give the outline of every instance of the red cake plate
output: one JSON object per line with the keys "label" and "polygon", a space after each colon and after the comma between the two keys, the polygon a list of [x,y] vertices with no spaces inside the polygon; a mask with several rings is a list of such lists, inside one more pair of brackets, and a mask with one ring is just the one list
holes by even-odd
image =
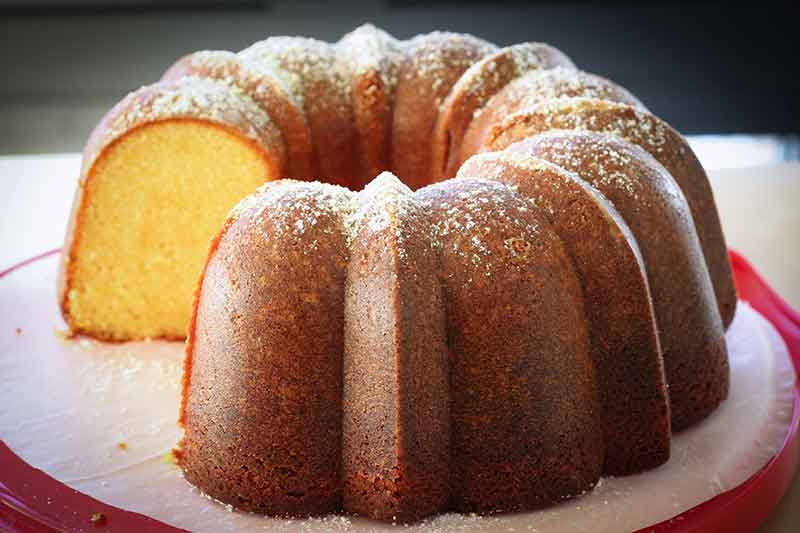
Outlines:
{"label": "red cake plate", "polygon": [[741,298],[735,320],[726,336],[730,355],[732,384],[729,399],[704,422],[674,436],[670,460],[661,467],[635,476],[604,478],[586,495],[540,511],[483,517],[449,513],[409,526],[397,526],[341,515],[302,520],[277,519],[231,511],[187,485],[168,454],[181,435],[176,425],[183,344],[158,341],[106,344],[86,339],[65,339],[54,293],[58,250],[50,251],[0,273],[0,530],[25,531],[181,531],[265,530],[270,531],[346,531],[421,530],[494,531],[498,530],[575,531],[751,531],[769,515],[791,483],[798,461],[797,431],[800,408],[795,368],[800,364],[800,316],[775,294],[740,255],[731,254]]}

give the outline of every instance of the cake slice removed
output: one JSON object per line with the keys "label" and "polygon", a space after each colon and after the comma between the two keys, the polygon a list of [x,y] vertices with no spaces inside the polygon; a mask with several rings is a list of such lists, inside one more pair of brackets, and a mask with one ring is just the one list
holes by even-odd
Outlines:
{"label": "cake slice removed", "polygon": [[219,81],[188,77],[176,82],[153,84],[130,94],[109,112],[89,139],[67,236],[59,284],[59,299],[64,317],[72,333],[84,333],[103,340],[117,341],[148,338],[183,339],[189,319],[193,292],[211,237],[217,232],[231,206],[263,183],[284,175],[286,159],[285,147],[279,133],[268,117],[248,96]]}

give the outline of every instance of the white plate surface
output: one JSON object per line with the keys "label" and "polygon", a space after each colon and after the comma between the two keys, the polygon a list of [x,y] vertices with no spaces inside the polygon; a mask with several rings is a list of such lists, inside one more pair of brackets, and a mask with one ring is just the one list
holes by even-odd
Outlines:
{"label": "white plate surface", "polygon": [[225,507],[206,498],[184,481],[178,468],[163,459],[181,436],[175,422],[179,400],[183,343],[143,342],[110,345],[85,339],[63,340],[56,332],[65,329],[56,305],[55,288],[57,256],[47,257],[0,279],[0,437],[25,460],[68,485],[103,501],[197,532],[238,530],[279,531],[383,530],[500,531],[630,531],[665,520],[740,484],[756,472],[779,450],[792,416],[794,375],[784,344],[769,323],[750,307],[741,303],[727,336],[732,372],[732,386],[729,400],[703,423],[674,437],[669,463],[640,475],[603,479],[593,491],[579,498],[539,512],[484,517],[446,514],[409,527],[388,525],[351,517],[335,516],[305,520],[282,520],[229,511]]}

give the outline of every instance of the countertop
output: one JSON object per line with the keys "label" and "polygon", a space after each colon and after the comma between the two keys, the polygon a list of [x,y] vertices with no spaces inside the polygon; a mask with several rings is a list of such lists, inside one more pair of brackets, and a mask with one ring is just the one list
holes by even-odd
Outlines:
{"label": "countertop", "polygon": [[[731,168],[718,167],[699,150],[699,157],[707,165],[728,245],[744,254],[778,292],[795,308],[800,308],[800,163],[779,163]],[[80,165],[80,156],[76,154],[54,154],[52,155],[0,157],[0,181],[3,191],[0,209],[0,271],[16,262],[61,245]],[[800,477],[796,477],[794,484],[771,518],[760,530],[766,533],[800,531]]]}

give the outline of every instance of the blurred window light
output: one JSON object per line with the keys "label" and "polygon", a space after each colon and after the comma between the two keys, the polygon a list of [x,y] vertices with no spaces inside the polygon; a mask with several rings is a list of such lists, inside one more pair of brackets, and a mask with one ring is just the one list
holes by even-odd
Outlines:
{"label": "blurred window light", "polygon": [[792,135],[691,135],[686,137],[700,161],[706,169],[727,168],[739,168],[773,164],[783,162],[800,161],[800,136]]}

